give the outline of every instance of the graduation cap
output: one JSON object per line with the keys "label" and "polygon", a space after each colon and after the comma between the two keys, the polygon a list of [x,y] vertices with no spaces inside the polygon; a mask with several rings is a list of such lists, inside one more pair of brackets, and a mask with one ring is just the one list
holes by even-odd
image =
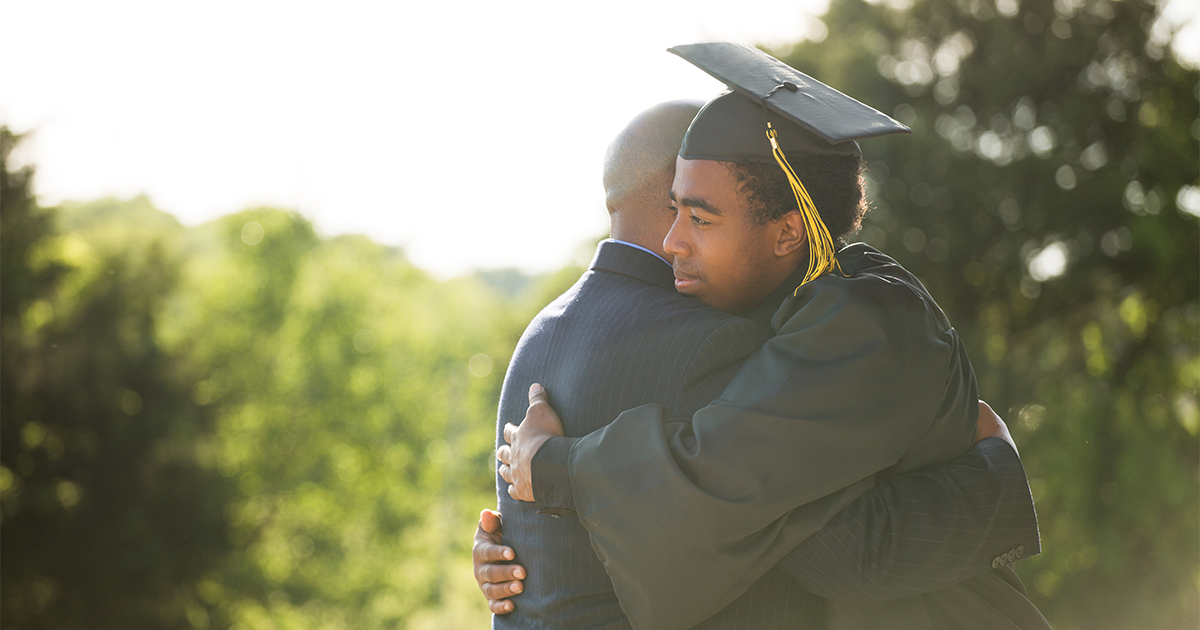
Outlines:
{"label": "graduation cap", "polygon": [[908,127],[886,115],[798,71],[755,48],[727,42],[713,42],[678,46],[668,49],[726,84],[731,90],[708,102],[696,116],[685,135],[679,155],[684,158],[737,162],[745,161],[777,163],[791,182],[809,237],[810,264],[804,282],[812,280],[836,266],[832,239],[803,185],[788,162],[788,155],[805,159],[836,155],[862,155],[856,140],[911,131]]}

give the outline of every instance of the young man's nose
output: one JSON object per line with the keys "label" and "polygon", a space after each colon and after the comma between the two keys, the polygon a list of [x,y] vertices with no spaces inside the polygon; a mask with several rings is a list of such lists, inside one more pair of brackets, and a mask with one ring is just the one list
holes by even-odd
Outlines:
{"label": "young man's nose", "polygon": [[673,256],[680,257],[687,257],[690,253],[690,249],[684,236],[686,230],[683,222],[685,218],[679,213],[667,234],[664,240],[663,247],[665,252]]}

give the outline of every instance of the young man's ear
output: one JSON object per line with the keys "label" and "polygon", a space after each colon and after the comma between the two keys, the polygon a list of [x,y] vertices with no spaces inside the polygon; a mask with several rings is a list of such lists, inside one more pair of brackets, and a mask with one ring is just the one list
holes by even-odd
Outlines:
{"label": "young man's ear", "polygon": [[806,232],[802,215],[798,210],[793,210],[783,215],[779,220],[779,236],[775,245],[774,254],[779,257],[784,257],[790,255],[803,247],[806,242]]}

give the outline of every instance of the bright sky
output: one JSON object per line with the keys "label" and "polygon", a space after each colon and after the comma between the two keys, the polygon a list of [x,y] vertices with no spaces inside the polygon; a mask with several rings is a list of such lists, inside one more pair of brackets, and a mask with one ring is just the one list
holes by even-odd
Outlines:
{"label": "bright sky", "polygon": [[34,130],[20,158],[37,164],[36,190],[42,203],[147,193],[155,204],[193,225],[260,203],[298,209],[325,235],[362,232],[381,242],[404,246],[415,263],[444,277],[476,268],[517,267],[531,272],[554,269],[569,261],[582,243],[608,231],[600,179],[603,149],[632,116],[655,102],[680,97],[709,98],[724,86],[664,50],[671,45],[718,38],[745,43],[787,43],[822,29],[807,16],[823,14],[829,0],[605,0],[594,2],[530,1],[362,1],[323,2],[230,0],[185,3],[156,0],[0,0],[0,17],[7,26],[0,41],[0,57],[6,60],[0,95],[0,120],[18,132]]}

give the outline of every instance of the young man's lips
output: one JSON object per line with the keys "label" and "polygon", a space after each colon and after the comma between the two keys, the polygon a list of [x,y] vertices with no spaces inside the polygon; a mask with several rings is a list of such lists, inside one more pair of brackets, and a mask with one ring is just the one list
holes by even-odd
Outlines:
{"label": "young man's lips", "polygon": [[674,282],[676,290],[680,292],[683,292],[691,288],[696,285],[699,281],[695,279],[681,279],[677,278]]}
{"label": "young man's lips", "polygon": [[682,292],[693,287],[699,283],[699,279],[680,274],[676,271],[674,283],[676,290]]}

